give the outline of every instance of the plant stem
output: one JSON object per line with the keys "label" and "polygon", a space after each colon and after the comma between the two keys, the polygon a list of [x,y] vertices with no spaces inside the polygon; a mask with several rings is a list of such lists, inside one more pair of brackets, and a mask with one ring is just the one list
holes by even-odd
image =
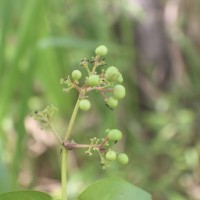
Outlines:
{"label": "plant stem", "polygon": [[106,143],[109,139],[107,138],[109,137],[105,137],[101,144],[98,146],[99,148],[100,151],[102,148]]}
{"label": "plant stem", "polygon": [[93,60],[95,60],[93,68],[91,73],[94,74],[96,69],[97,68],[100,56],[96,55],[95,59]]}
{"label": "plant stem", "polygon": [[78,98],[72,114],[68,127],[66,132],[64,140],[68,140],[71,134],[72,129],[74,125],[75,120],[79,109],[80,100],[80,96],[82,92],[80,90],[80,94]]}
{"label": "plant stem", "polygon": [[105,137],[101,143],[99,144],[84,144],[72,143],[68,141],[64,141],[63,145],[65,149],[66,148],[68,150],[70,150],[78,148],[88,148],[92,147],[93,148],[97,148],[101,151],[103,147],[109,139],[107,138],[109,137]]}
{"label": "plant stem", "polygon": [[[67,149],[63,147],[62,149],[61,166],[61,174],[62,190],[62,200],[67,200],[67,159],[68,151]],[[80,98],[82,94],[82,90],[81,90],[75,106],[69,123],[64,139],[64,141],[69,139],[69,138],[71,134],[78,111],[79,110]]]}
{"label": "plant stem", "polygon": [[99,147],[97,145],[85,144],[70,143],[65,143],[63,144],[66,149],[71,150],[77,148],[84,148],[95,147]]}
{"label": "plant stem", "polygon": [[51,123],[48,123],[50,127],[54,133],[58,140],[60,144],[62,144],[62,140],[59,135],[55,128],[54,127]]}
{"label": "plant stem", "polygon": [[67,150],[68,149],[62,148],[62,156],[61,160],[62,158],[61,165],[61,175],[62,191],[62,200],[67,200],[67,158],[68,154],[67,156],[68,152]]}

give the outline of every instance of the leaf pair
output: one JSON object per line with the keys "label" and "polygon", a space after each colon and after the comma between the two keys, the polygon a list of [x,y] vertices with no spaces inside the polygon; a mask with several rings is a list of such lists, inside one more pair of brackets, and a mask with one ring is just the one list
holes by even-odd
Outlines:
{"label": "leaf pair", "polygon": [[[120,178],[107,178],[103,180],[101,180],[96,182],[90,186],[79,195],[78,200],[123,200],[151,200],[151,196],[148,193],[137,187]],[[47,194],[41,192],[31,191],[15,191],[17,192],[12,192],[1,194],[0,195],[0,200],[52,200],[52,198]]]}

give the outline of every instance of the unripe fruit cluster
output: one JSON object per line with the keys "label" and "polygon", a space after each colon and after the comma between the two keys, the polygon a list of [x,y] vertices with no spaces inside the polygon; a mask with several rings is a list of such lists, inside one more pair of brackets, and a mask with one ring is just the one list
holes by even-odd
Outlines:
{"label": "unripe fruit cluster", "polygon": [[[111,161],[117,160],[120,164],[125,165],[129,162],[129,160],[128,156],[124,153],[117,154],[116,152],[112,150],[108,150],[105,155],[106,160]],[[122,138],[122,132],[120,130],[116,129],[111,129],[113,130],[109,130],[105,131],[107,132],[107,137],[109,141],[112,141],[117,142],[121,140]]]}
{"label": "unripe fruit cluster", "polygon": [[[119,103],[118,101],[124,98],[126,94],[126,88],[122,85],[123,81],[123,77],[118,68],[114,66],[110,66],[106,69],[102,69],[106,64],[104,56],[107,54],[108,50],[106,46],[100,44],[95,50],[96,56],[90,59],[84,58],[81,60],[80,65],[86,71],[87,75],[84,77],[82,72],[80,70],[76,70],[72,71],[71,77],[69,76],[61,80],[61,83],[67,85],[67,88],[64,89],[66,92],[72,89],[76,89],[79,93],[79,109],[83,111],[87,111],[91,109],[91,104],[88,98],[88,93],[93,90],[97,91],[101,93],[105,101],[107,106],[111,109],[113,109],[117,107]],[[102,143],[99,144],[99,139],[90,140],[92,141],[91,145],[88,150],[88,155],[91,155],[95,149],[100,152],[101,164],[106,168],[108,161],[112,161],[116,160],[123,165],[127,164],[129,160],[127,155],[123,153],[117,154],[116,152],[103,146],[109,145],[109,142],[113,142],[116,143],[122,139],[122,132],[117,129],[107,130],[107,135],[104,139]]]}
{"label": "unripe fruit cluster", "polygon": [[[81,71],[80,70],[76,70],[72,71],[71,78],[72,76],[72,82],[69,76],[67,78],[62,80],[61,82],[67,84],[67,88],[64,89],[65,92],[69,91],[73,88],[77,89],[80,92],[83,88],[86,92],[85,93],[81,98],[85,99],[85,96],[87,92],[93,90],[100,91],[105,101],[107,106],[111,109],[113,109],[117,107],[119,103],[117,102],[121,99],[125,97],[126,93],[125,87],[120,84],[123,82],[123,78],[117,67],[113,66],[108,67],[105,71],[105,69],[100,70],[96,70],[97,67],[101,67],[105,65],[105,58],[101,57],[106,55],[108,51],[107,47],[103,45],[101,45],[95,49],[96,57],[94,57],[90,60],[89,61],[86,57],[82,59],[80,65],[81,66],[86,70],[87,70],[88,76],[85,77],[85,81],[80,81],[83,76]],[[81,102],[80,109],[86,111],[90,109],[91,105],[88,99],[87,101],[85,101]],[[90,68],[90,64],[94,64],[93,65],[92,69]],[[80,85],[83,84],[82,86]]]}
{"label": "unripe fruit cluster", "polygon": [[112,94],[112,96],[106,99],[106,102],[108,106],[112,109],[116,108],[118,104],[118,100],[119,100],[125,97],[126,93],[125,87],[122,85],[120,84],[123,82],[123,78],[122,75],[117,68],[118,67],[111,66],[107,68],[104,74],[105,81],[106,81],[112,85],[113,85]]}
{"label": "unripe fruit cluster", "polygon": [[105,155],[106,160],[110,161],[114,161],[117,160],[120,164],[124,165],[128,164],[129,160],[128,156],[126,155],[128,154],[122,153],[121,153],[117,155],[117,154],[116,152],[112,150],[108,150],[106,154]]}
{"label": "unripe fruit cluster", "polygon": [[110,66],[105,72],[105,79],[109,82],[119,82],[119,83],[123,82],[123,78],[121,74],[116,67],[112,66]]}
{"label": "unripe fruit cluster", "polygon": [[125,97],[126,93],[125,87],[123,85],[117,84],[119,85],[115,85],[113,88],[112,95],[114,96],[109,97],[106,101],[107,105],[112,109],[117,107],[118,105],[118,100],[119,100]]}

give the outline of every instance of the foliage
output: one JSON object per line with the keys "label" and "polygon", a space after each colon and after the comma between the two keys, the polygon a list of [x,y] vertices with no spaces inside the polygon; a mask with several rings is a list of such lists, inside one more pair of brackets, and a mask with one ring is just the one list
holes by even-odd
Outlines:
{"label": "foliage", "polygon": [[[118,0],[112,1],[96,0],[92,1],[64,1],[24,0],[0,0],[0,7],[0,146],[0,192],[24,188],[32,188],[39,187],[42,191],[44,188],[39,184],[43,177],[53,181],[59,180],[59,167],[52,157],[59,157],[60,149],[53,151],[51,147],[55,145],[51,140],[49,135],[42,141],[38,139],[30,129],[27,119],[31,110],[40,110],[51,103],[60,109],[55,120],[64,128],[71,112],[76,95],[72,92],[72,99],[61,93],[59,81],[63,74],[68,74],[76,68],[80,59],[101,43],[106,43],[109,48],[108,60],[114,65],[121,66],[121,72],[127,76],[124,84],[129,92],[126,99],[119,106],[119,110],[105,113],[100,99],[94,96],[91,97],[97,106],[96,110],[91,111],[89,115],[91,125],[87,127],[85,118],[81,115],[77,121],[78,126],[74,131],[75,140],[86,142],[85,133],[90,138],[96,131],[100,137],[103,133],[96,127],[101,126],[101,130],[117,127],[126,135],[126,147],[123,139],[118,147],[129,154],[129,165],[118,173],[118,166],[114,164],[105,174],[110,175],[119,175],[138,185],[153,194],[153,199],[158,200],[168,199],[195,200],[199,198],[194,191],[198,190],[199,153],[199,89],[200,85],[199,72],[199,0],[174,1],[156,0],[150,2],[160,2],[162,6],[157,6],[150,17],[147,9],[133,1],[122,2]],[[137,26],[155,17],[166,28],[162,31],[165,36],[163,41],[166,43],[170,61],[167,65],[168,72],[164,73],[158,62],[154,63],[144,58],[146,52],[140,50],[138,46]],[[70,155],[74,159],[69,169],[73,172],[69,178],[69,185],[74,193],[69,195],[73,198],[79,189],[85,187],[98,178],[103,176],[98,161],[95,165],[90,158],[80,159],[82,155],[77,152]],[[165,73],[169,75],[162,84],[156,82],[159,78],[164,77]],[[154,41],[153,46],[149,48],[153,54],[156,46]],[[45,138],[45,131],[36,130]],[[43,147],[34,152],[34,145],[41,148],[41,142]],[[80,134],[81,130],[81,124],[85,129],[84,134]],[[152,26],[157,33],[160,29],[160,25],[157,30]],[[148,34],[147,39],[153,41]],[[57,193],[56,189],[50,193]],[[159,14],[158,19],[154,14]],[[147,43],[143,44],[147,49]],[[141,71],[145,73],[141,76]],[[113,127],[108,126],[112,123]]]}
{"label": "foliage", "polygon": [[0,194],[0,200],[13,200],[11,199],[19,200],[23,199],[30,200],[52,200],[52,198],[48,195],[44,193],[40,192],[32,191],[14,191],[16,192],[12,192]]}
{"label": "foliage", "polygon": [[[42,128],[49,126],[54,133],[62,147],[61,152],[62,156],[61,161],[62,200],[67,200],[67,171],[68,167],[67,159],[69,150],[72,150],[78,148],[88,148],[86,154],[92,156],[94,151],[97,151],[100,157],[100,163],[104,170],[109,167],[111,161],[117,160],[120,164],[125,165],[128,163],[129,159],[126,153],[117,154],[115,151],[111,150],[110,142],[113,141],[116,143],[122,139],[122,132],[117,129],[106,130],[107,135],[101,140],[95,137],[90,139],[92,144],[78,144],[71,141],[72,132],[79,109],[85,111],[90,110],[91,106],[88,95],[93,91],[99,92],[110,109],[114,109],[117,105],[108,104],[108,99],[112,98],[116,101],[125,97],[126,91],[124,86],[117,83],[122,83],[123,79],[122,75],[116,67],[111,66],[106,69],[102,68],[106,65],[105,56],[108,51],[106,46],[102,45],[95,49],[96,56],[91,59],[92,60],[86,58],[82,59],[80,65],[87,73],[86,77],[82,77],[82,72],[78,70],[74,70],[71,75],[66,77],[65,79],[61,79],[61,83],[67,86],[63,89],[66,93],[73,89],[77,90],[78,94],[78,98],[71,116],[64,139],[61,139],[60,134],[56,130],[52,124],[51,119],[57,109],[53,106],[49,106],[42,111],[33,112],[34,118],[42,123]],[[146,200],[147,198],[135,188],[131,189],[125,185],[121,189],[115,196],[104,193],[101,195],[101,199],[107,199],[120,198],[121,195],[128,199],[137,197]],[[80,197],[83,199],[95,199],[94,195],[97,191],[101,193],[102,188],[97,187],[91,188],[85,197],[85,193]],[[98,183],[106,190],[109,183],[111,187],[118,184],[119,181],[121,186],[123,185],[118,179],[116,184],[114,179],[109,180]],[[127,192],[127,196],[123,195]]]}
{"label": "foliage", "polygon": [[109,178],[102,180],[98,181],[90,186],[84,191],[79,195],[78,200],[83,200],[94,199],[99,200],[103,199],[108,200],[118,200],[122,199],[127,200],[132,200],[136,199],[145,200],[150,200],[151,198],[149,194],[142,190],[134,186],[122,179],[118,178]]}

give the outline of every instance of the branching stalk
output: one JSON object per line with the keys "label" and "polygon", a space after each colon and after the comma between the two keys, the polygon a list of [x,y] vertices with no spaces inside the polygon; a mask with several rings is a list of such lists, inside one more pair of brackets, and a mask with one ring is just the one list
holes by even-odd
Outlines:
{"label": "branching stalk", "polygon": [[62,144],[62,140],[58,133],[51,123],[48,123],[50,127],[54,133],[58,140],[60,144]]}
{"label": "branching stalk", "polygon": [[102,150],[104,145],[105,145],[108,140],[108,136],[107,138],[106,136],[100,144],[83,144],[73,143],[69,141],[65,141],[63,142],[63,146],[68,150],[72,150],[78,148],[89,148],[91,147],[99,149],[100,151]]}
{"label": "branching stalk", "polygon": [[[61,174],[62,190],[62,200],[67,200],[67,159],[68,151],[67,149],[63,147],[62,149],[61,166]],[[80,99],[80,98],[82,94],[82,90],[81,90],[75,106],[69,123],[64,139],[64,141],[69,139],[71,135],[73,126],[74,126],[75,120],[79,109]]]}
{"label": "branching stalk", "polygon": [[80,99],[81,91],[80,94],[78,98],[72,114],[68,127],[66,132],[64,140],[68,140],[70,137],[72,129],[74,125],[75,120],[79,109]]}

